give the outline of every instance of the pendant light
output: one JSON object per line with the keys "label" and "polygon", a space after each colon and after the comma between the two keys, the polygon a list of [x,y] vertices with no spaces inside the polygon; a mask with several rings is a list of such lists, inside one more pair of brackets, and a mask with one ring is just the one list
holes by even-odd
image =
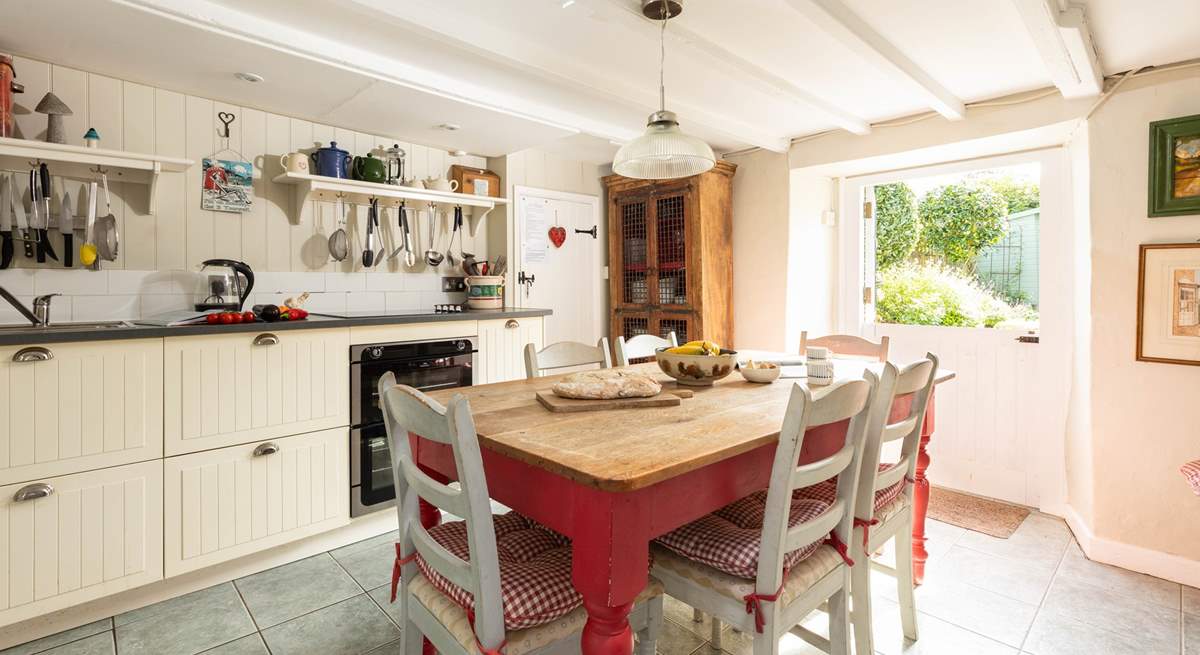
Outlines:
{"label": "pendant light", "polygon": [[615,155],[613,163],[613,173],[626,177],[640,179],[669,179],[691,176],[710,170],[715,164],[716,158],[710,146],[699,138],[681,132],[675,113],[665,110],[664,66],[665,62],[665,31],[668,20],[682,11],[681,0],[642,0],[643,14],[650,18],[661,21],[660,40],[660,109],[650,115],[644,134],[622,146]]}

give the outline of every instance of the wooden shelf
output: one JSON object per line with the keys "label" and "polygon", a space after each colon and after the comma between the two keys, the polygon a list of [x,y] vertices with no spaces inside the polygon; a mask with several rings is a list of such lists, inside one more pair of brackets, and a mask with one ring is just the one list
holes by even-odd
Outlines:
{"label": "wooden shelf", "polygon": [[402,200],[410,204],[434,204],[443,210],[457,206],[463,207],[471,237],[475,235],[479,222],[498,205],[506,205],[508,200],[500,198],[377,183],[290,172],[286,172],[272,179],[276,183],[294,186],[295,206],[298,212],[308,200],[334,202],[339,196],[346,202],[364,205],[377,198],[382,206],[397,207]]}
{"label": "wooden shelf", "polygon": [[129,152],[12,138],[0,138],[0,170],[28,171],[32,164],[43,162],[48,165],[52,176],[73,178],[96,179],[100,172],[107,173],[111,182],[124,182],[150,185],[148,213],[155,213],[158,175],[165,172],[183,172],[195,162],[188,159],[168,157],[151,154]]}

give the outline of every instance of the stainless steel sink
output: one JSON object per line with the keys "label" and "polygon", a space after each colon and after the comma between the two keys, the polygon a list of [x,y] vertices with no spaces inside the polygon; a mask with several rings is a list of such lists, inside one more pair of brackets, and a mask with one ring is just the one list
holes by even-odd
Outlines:
{"label": "stainless steel sink", "polygon": [[35,326],[30,324],[0,325],[0,333],[24,332],[33,333],[38,333],[80,330],[98,330],[114,328],[122,328],[133,327],[132,323],[125,321],[101,321],[97,322],[69,322],[53,323],[48,326]]}

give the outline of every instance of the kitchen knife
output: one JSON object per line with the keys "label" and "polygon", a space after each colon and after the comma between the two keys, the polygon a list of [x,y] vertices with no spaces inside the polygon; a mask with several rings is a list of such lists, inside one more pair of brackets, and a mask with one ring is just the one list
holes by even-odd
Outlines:
{"label": "kitchen knife", "polygon": [[23,195],[20,190],[18,178],[14,175],[10,177],[11,190],[10,203],[14,213],[15,223],[19,231],[25,257],[30,258],[34,257],[33,239],[26,216],[24,205]]}
{"label": "kitchen knife", "polygon": [[48,237],[48,233],[52,192],[51,189],[51,181],[47,164],[41,163],[39,167],[39,188],[42,194],[43,210],[41,220],[41,231],[40,236],[43,250],[48,258],[58,261],[58,257]]}
{"label": "kitchen knife", "polygon": [[59,230],[63,238],[64,250],[63,261],[65,267],[73,267],[73,241],[74,219],[71,209],[71,198],[68,191],[64,190],[61,201],[61,205],[59,217]]}
{"label": "kitchen knife", "polygon": [[0,177],[0,269],[6,269],[10,267],[13,258],[14,250],[12,227],[13,212],[12,207],[12,187],[9,175],[3,173]]}
{"label": "kitchen knife", "polygon": [[37,263],[43,263],[47,260],[44,246],[45,238],[42,220],[40,216],[41,195],[40,190],[40,177],[38,167],[30,169],[29,180],[29,194],[31,202],[30,206],[29,223],[34,236],[34,247]]}

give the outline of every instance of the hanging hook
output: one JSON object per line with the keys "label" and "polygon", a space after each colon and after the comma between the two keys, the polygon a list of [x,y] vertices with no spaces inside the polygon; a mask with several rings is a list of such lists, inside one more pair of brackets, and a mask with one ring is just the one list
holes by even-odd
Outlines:
{"label": "hanging hook", "polygon": [[223,131],[222,138],[230,138],[230,124],[235,121],[236,117],[233,113],[221,111],[217,113],[218,118],[223,124]]}

